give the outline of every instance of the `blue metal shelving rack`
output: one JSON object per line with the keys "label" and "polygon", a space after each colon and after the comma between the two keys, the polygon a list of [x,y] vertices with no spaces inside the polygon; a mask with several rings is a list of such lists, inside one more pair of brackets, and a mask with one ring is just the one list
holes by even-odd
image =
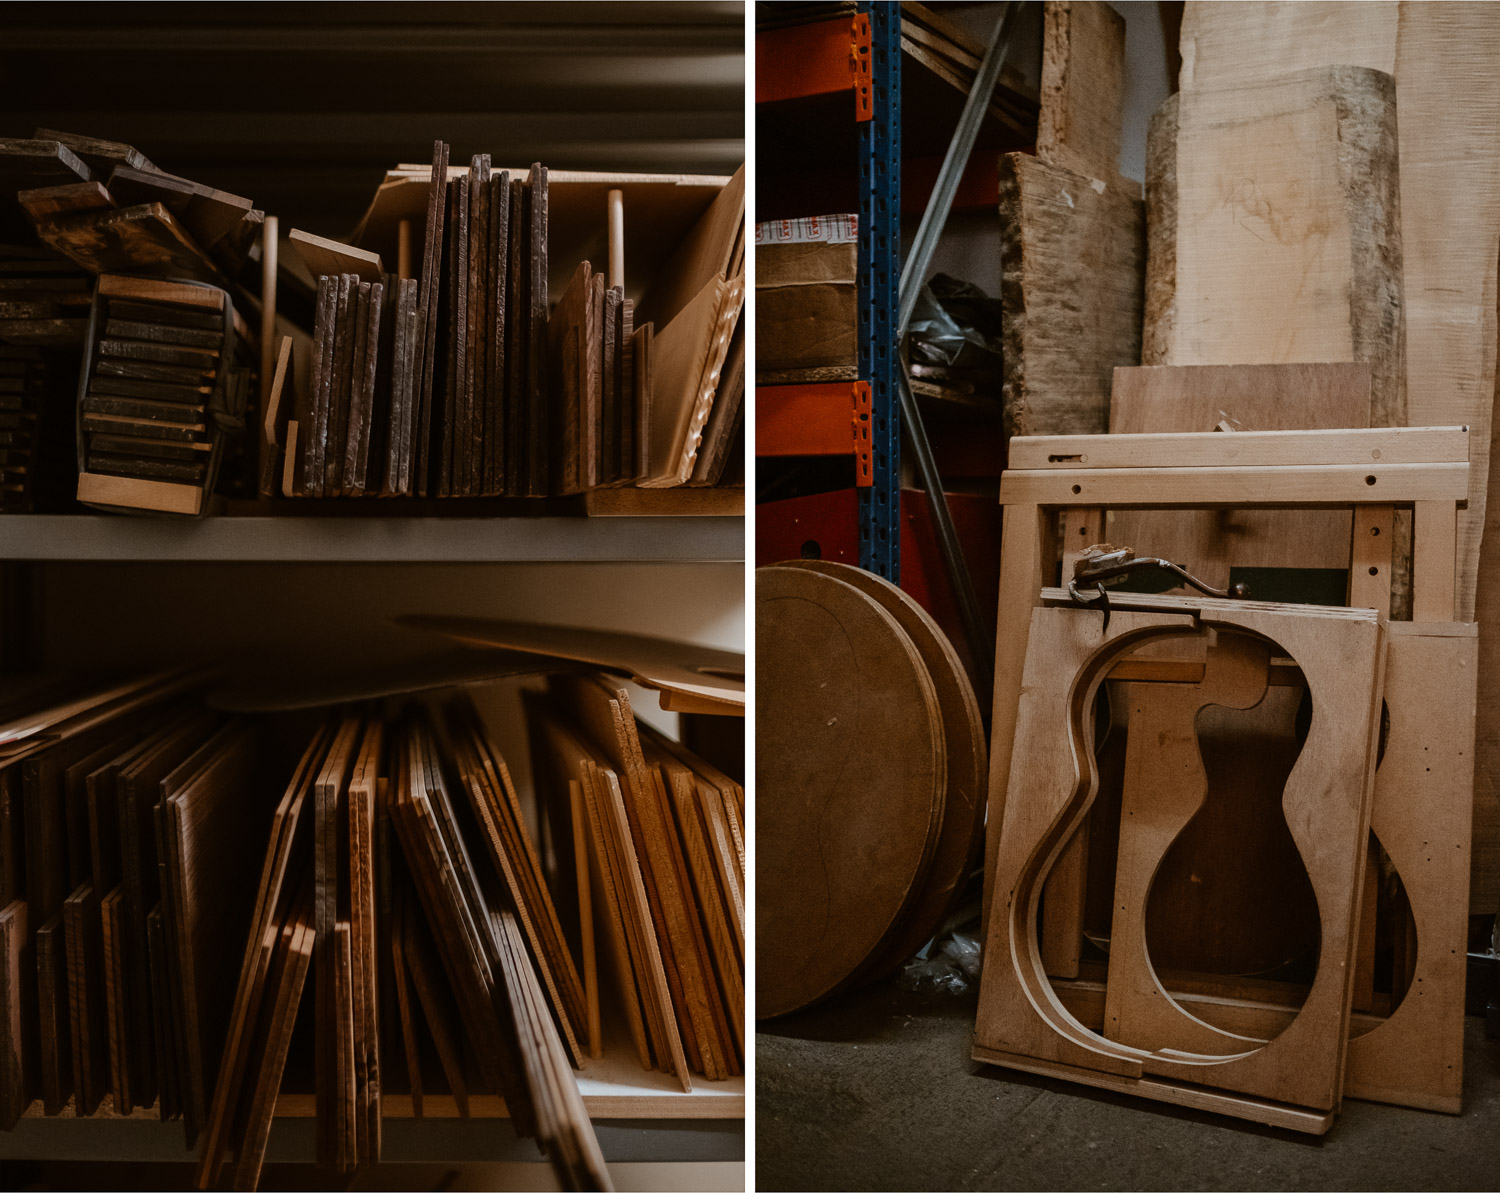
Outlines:
{"label": "blue metal shelving rack", "polygon": [[898,584],[900,579],[900,455],[901,437],[897,369],[901,366],[895,341],[901,260],[900,207],[901,135],[901,88],[900,5],[872,0],[861,0],[859,11],[870,19],[872,118],[859,123],[859,377],[870,382],[873,483],[858,490],[860,566]]}

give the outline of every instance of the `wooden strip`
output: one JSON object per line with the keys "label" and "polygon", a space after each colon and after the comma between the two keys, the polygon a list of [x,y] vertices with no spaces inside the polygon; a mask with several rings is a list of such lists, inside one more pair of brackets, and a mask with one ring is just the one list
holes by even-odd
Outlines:
{"label": "wooden strip", "polygon": [[1308,430],[1042,436],[1017,436],[1009,441],[1008,466],[1015,470],[1161,467],[1183,458],[1190,451],[1195,467],[1315,466],[1324,465],[1466,463],[1469,458],[1469,430],[1464,427],[1384,427],[1331,430]]}
{"label": "wooden strip", "polygon": [[354,274],[364,283],[379,283],[383,281],[384,271],[379,254],[298,229],[292,229],[288,238],[296,248],[314,278],[324,275]]}
{"label": "wooden strip", "polygon": [[1466,492],[1468,464],[1439,464],[1217,468],[1155,468],[1005,472],[1001,484],[1002,505],[1099,506],[1146,509],[1191,506],[1195,508],[1341,507],[1378,501],[1393,504],[1462,501]]}
{"label": "wooden strip", "polygon": [[1441,500],[1416,502],[1413,531],[1413,622],[1444,622],[1454,620],[1455,607],[1456,557],[1456,508],[1454,502]]}

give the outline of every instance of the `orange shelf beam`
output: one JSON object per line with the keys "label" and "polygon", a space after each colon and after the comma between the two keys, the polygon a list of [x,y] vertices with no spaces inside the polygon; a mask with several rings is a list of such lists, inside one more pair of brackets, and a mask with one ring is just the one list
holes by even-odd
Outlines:
{"label": "orange shelf beam", "polygon": [[775,102],[853,90],[856,122],[872,120],[870,27],[868,14],[859,14],[851,18],[841,18],[757,32],[756,97],[758,103]]}
{"label": "orange shelf beam", "polygon": [[856,486],[865,488],[874,484],[870,429],[871,409],[870,385],[866,380],[791,385],[759,386],[756,390],[756,455],[764,457],[854,455],[856,462]]}

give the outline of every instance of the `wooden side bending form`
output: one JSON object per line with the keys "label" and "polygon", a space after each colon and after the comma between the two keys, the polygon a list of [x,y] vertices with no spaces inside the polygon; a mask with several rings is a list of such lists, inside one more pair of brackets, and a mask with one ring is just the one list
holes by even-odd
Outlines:
{"label": "wooden side bending form", "polygon": [[[1459,428],[1014,438],[1000,493],[1004,514],[984,902],[988,955],[1014,964],[987,966],[976,1033],[975,1058],[1314,1132],[1326,1130],[1342,1093],[1456,1113],[1461,1085],[1462,1008],[1476,656],[1474,626],[1453,623],[1454,537],[1467,482],[1468,431]],[[1109,678],[1162,678],[1175,667],[1178,682],[1204,681],[1205,664],[1136,659],[1104,666],[1068,636],[1089,633],[1100,650],[1100,616],[1043,587],[1055,574],[1060,512],[1065,576],[1081,548],[1102,538],[1104,508],[1354,508],[1349,601],[1377,624],[1389,612],[1390,530],[1395,509],[1415,510],[1414,623],[1392,623],[1375,670],[1387,669],[1388,740],[1379,774],[1365,774],[1369,823],[1405,881],[1419,940],[1409,993],[1388,1019],[1360,1014],[1350,1032],[1351,985],[1369,983],[1374,907],[1364,907],[1367,829],[1339,839],[1359,856],[1327,869],[1300,835],[1297,846],[1319,893],[1323,940],[1317,978],[1302,1011],[1249,1000],[1184,998],[1166,991],[1145,957],[1144,933],[1116,918],[1106,996],[1080,989],[1058,993],[1046,978],[1077,976],[1085,863],[1083,824],[1092,789],[1042,795],[1049,782],[1075,782],[1074,757],[1092,766],[1092,754],[1077,740],[1062,754],[1037,762],[1036,708],[1049,672],[1066,686],[1084,664],[1069,699]],[[1111,645],[1147,616],[1216,639],[1211,655],[1238,654],[1242,698],[1254,703],[1254,673],[1272,683],[1309,682],[1306,666],[1245,667],[1249,627],[1224,622],[1225,633],[1204,634],[1231,607],[1278,613],[1280,626],[1355,614],[1348,610],[1121,594],[1112,602]],[[1176,1049],[1168,1059],[1131,1044],[1155,1033],[1140,1008],[1151,1000]],[[1140,876],[1127,861],[1123,836],[1118,882],[1141,881],[1143,899],[1160,852]],[[1370,716],[1349,723],[1379,726],[1381,687],[1376,681]],[[1045,656],[1034,684],[1026,666],[1032,643]],[[1328,883],[1338,884],[1347,918],[1323,898]],[[1348,719],[1315,693],[1315,716]],[[1108,1003],[1145,1028],[1109,1024]],[[1317,1064],[1305,1046],[1287,1048],[1287,1039],[1320,1039]],[[1068,1012],[1087,1003],[1100,1036]],[[1036,910],[1043,881],[1048,882],[1039,939]],[[1083,629],[1062,631],[1056,622],[1074,618]]]}

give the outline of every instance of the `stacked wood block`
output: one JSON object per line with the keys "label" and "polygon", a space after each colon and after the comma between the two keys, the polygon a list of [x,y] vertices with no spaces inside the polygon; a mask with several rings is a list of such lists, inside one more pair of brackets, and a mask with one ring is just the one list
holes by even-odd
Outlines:
{"label": "stacked wood block", "polygon": [[78,347],[84,341],[92,295],[92,278],[67,258],[45,249],[6,245],[0,247],[0,342],[41,347]]}
{"label": "stacked wood block", "polygon": [[191,515],[203,513],[223,456],[227,428],[240,421],[247,403],[249,378],[228,292],[205,284],[154,281],[107,275],[98,282],[79,410],[79,499],[109,507],[140,508]]}

